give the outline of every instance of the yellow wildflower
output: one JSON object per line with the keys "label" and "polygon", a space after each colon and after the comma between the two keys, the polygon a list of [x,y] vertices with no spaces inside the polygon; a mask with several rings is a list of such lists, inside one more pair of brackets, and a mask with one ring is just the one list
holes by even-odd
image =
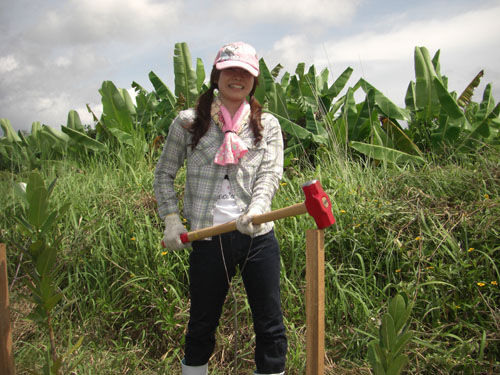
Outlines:
{"label": "yellow wildflower", "polygon": [[483,198],[484,197],[487,201],[490,197],[489,194],[484,194]]}
{"label": "yellow wildflower", "polygon": [[400,273],[401,271],[401,269],[396,269],[395,271],[396,273]]}
{"label": "yellow wildflower", "polygon": [[482,287],[486,285],[485,283],[481,282],[477,282],[477,285],[480,287]]}
{"label": "yellow wildflower", "polygon": [[462,308],[458,305],[455,305],[456,310],[457,309],[458,309]]}
{"label": "yellow wildflower", "polygon": [[418,235],[415,239],[415,241],[420,241],[423,239],[419,236]]}
{"label": "yellow wildflower", "polygon": [[136,239],[137,238],[133,237],[132,236],[131,241],[135,241]]}
{"label": "yellow wildflower", "polygon": [[285,186],[288,184],[285,182],[280,183],[281,186]]}
{"label": "yellow wildflower", "polygon": [[499,285],[498,284],[498,282],[496,281],[491,281],[491,284],[495,286]]}
{"label": "yellow wildflower", "polygon": [[471,247],[466,251],[471,252],[475,250],[475,248]]}
{"label": "yellow wildflower", "polygon": [[340,213],[346,213],[346,211],[342,209],[341,208]]}
{"label": "yellow wildflower", "polygon": [[429,266],[425,268],[429,270],[431,270],[435,268],[433,266]]}
{"label": "yellow wildflower", "polygon": [[168,253],[165,251],[166,252],[162,252],[161,255],[164,256]]}

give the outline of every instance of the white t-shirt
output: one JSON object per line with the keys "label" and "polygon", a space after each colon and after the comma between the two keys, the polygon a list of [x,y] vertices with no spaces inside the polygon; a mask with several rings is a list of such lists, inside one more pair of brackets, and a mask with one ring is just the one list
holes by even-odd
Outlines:
{"label": "white t-shirt", "polygon": [[226,175],[223,181],[219,192],[216,201],[213,218],[213,225],[217,225],[229,222],[234,220],[241,215],[241,211],[237,205],[232,192],[230,182]]}

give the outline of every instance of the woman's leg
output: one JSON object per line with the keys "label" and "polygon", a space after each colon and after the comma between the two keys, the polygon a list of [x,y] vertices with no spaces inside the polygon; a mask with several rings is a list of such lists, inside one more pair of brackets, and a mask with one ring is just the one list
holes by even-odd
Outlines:
{"label": "woman's leg", "polygon": [[242,275],[252,313],[256,338],[255,360],[258,373],[267,374],[282,373],[285,368],[287,341],[281,308],[280,289],[280,248],[273,231],[264,235],[253,238],[251,242],[252,246],[247,258],[242,268]]}
{"label": "woman's leg", "polygon": [[[225,263],[221,254],[219,237],[215,237],[210,241],[193,241],[193,249],[190,255],[190,267],[189,271],[190,281],[190,295],[191,299],[190,316],[186,337],[185,352],[185,364],[189,366],[200,366],[206,364],[214,350],[215,342],[215,332],[218,325],[222,309],[228,290],[228,280],[234,276],[234,265]],[[229,249],[229,243],[222,247]]]}

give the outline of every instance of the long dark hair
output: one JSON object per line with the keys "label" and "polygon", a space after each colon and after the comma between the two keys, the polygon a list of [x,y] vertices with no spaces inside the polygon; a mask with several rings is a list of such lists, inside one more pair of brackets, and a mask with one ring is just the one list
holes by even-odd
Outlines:
{"label": "long dark hair", "polygon": [[[211,107],[214,97],[214,90],[218,88],[217,83],[220,75],[220,71],[213,67],[210,77],[210,85],[208,89],[200,95],[196,108],[196,117],[189,130],[192,135],[192,141],[191,146],[193,150],[208,130],[211,122]],[[262,106],[254,96],[255,91],[258,84],[258,76],[254,80],[254,85],[249,95],[250,98],[249,102],[251,110],[250,115],[250,124],[249,124],[254,136],[254,144],[258,144],[262,138],[261,132],[263,128],[261,122]]]}

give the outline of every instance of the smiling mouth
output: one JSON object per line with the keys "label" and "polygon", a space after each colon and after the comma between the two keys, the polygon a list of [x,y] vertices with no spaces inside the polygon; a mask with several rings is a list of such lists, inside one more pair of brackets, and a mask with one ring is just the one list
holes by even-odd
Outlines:
{"label": "smiling mouth", "polygon": [[228,87],[233,88],[239,89],[243,89],[244,87],[242,85],[234,84],[229,84]]}

